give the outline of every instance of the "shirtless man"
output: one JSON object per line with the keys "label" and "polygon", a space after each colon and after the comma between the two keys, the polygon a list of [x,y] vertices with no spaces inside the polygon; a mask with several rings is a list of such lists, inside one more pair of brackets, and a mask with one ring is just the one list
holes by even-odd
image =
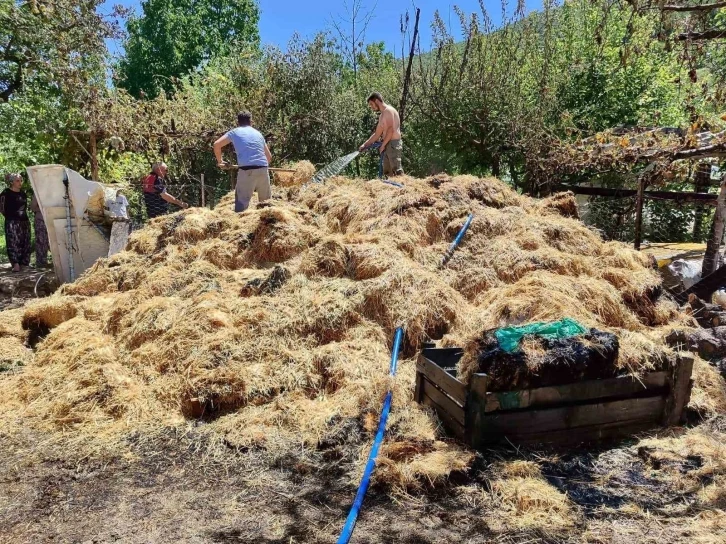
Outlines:
{"label": "shirtless man", "polygon": [[383,172],[385,176],[396,175],[402,175],[403,173],[401,158],[402,158],[402,137],[400,129],[400,118],[396,109],[384,102],[380,93],[374,92],[368,98],[367,102],[371,110],[381,112],[375,133],[358,149],[361,151],[382,138],[382,143],[380,148],[380,152],[383,158]]}

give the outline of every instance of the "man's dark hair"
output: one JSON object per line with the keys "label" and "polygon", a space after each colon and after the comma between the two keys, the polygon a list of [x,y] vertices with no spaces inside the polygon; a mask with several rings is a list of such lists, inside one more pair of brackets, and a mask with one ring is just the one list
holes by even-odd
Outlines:
{"label": "man's dark hair", "polygon": [[379,101],[383,102],[383,98],[381,94],[378,92],[375,92],[371,93],[366,102],[370,102]]}
{"label": "man's dark hair", "polygon": [[237,118],[238,122],[238,125],[243,127],[246,126],[250,126],[251,124],[251,120],[252,114],[248,111],[243,111],[239,113],[238,114]]}

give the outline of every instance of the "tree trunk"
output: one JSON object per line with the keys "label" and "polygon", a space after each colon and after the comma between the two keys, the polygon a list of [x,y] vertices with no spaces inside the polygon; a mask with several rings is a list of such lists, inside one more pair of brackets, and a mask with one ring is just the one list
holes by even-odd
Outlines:
{"label": "tree trunk", "polygon": [[89,149],[91,157],[91,177],[93,181],[99,181],[99,169],[97,153],[97,145],[96,134],[94,130],[90,130],[90,142]]}
{"label": "tree trunk", "polygon": [[510,158],[509,165],[509,169],[513,187],[515,191],[518,191],[519,185],[519,174],[517,170],[515,162],[513,158]]}
{"label": "tree trunk", "polygon": [[708,241],[702,269],[702,278],[704,278],[717,270],[720,260],[719,254],[724,232],[724,219],[726,215],[726,179],[722,179],[720,191],[711,230],[711,234]]}
{"label": "tree trunk", "polygon": [[499,178],[501,174],[501,161],[499,156],[495,154],[492,158],[492,173],[493,177]]}
{"label": "tree trunk", "polygon": [[636,200],[635,237],[634,244],[634,248],[639,251],[641,247],[642,237],[642,220],[644,201],[644,195],[646,182],[644,178],[639,179],[639,185]]}
{"label": "tree trunk", "polygon": [[403,84],[403,90],[399,110],[400,125],[402,130],[404,122],[406,105],[410,82],[411,77],[412,65],[414,59],[416,42],[418,35],[418,31],[420,15],[420,8],[416,8],[416,12],[414,30],[406,72]]}

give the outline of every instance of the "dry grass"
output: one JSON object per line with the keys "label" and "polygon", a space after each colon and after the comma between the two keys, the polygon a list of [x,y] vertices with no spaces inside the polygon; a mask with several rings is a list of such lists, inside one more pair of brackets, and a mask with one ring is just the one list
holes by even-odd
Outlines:
{"label": "dry grass", "polygon": [[13,371],[19,367],[25,366],[31,362],[33,357],[33,353],[24,343],[21,339],[11,336],[0,339],[2,343],[2,350],[0,353],[0,377],[5,372]]}
{"label": "dry grass", "polygon": [[[0,333],[24,342],[29,332],[43,339],[27,360],[27,370],[0,380],[0,430],[10,432],[21,423],[51,434],[71,429],[78,441],[120,443],[127,432],[205,418],[205,431],[232,447],[261,449],[273,455],[323,447],[353,422],[360,428],[358,442],[337,445],[359,459],[356,470],[362,470],[367,448],[389,381],[387,374],[391,336],[397,326],[406,326],[404,353],[395,387],[394,405],[377,481],[408,489],[439,484],[471,463],[471,452],[444,440],[437,418],[413,402],[414,356],[422,341],[443,338],[446,344],[469,345],[489,327],[570,317],[621,336],[621,365],[638,372],[667,349],[651,325],[674,326],[681,319],[671,305],[651,300],[657,279],[640,255],[620,244],[605,243],[573,217],[570,196],[539,202],[518,195],[496,179],[444,176],[422,180],[402,176],[403,190],[375,181],[336,179],[325,185],[312,184],[285,191],[287,196],[235,215],[227,198],[214,210],[192,209],[156,219],[132,235],[127,251],[100,262],[61,293],[26,308],[22,313],[0,314]],[[571,522],[567,504],[540,479],[525,474],[509,476],[494,486],[498,503],[522,516],[522,527],[551,515],[563,528]],[[471,211],[475,216],[471,231],[446,270],[437,269],[444,250]],[[713,377],[701,380],[705,397],[699,401],[706,410],[722,403],[706,386]]]}
{"label": "dry grass", "polygon": [[78,312],[77,304],[80,300],[67,297],[60,297],[59,296],[40,300],[27,306],[22,317],[22,328],[25,330],[41,330],[45,329],[50,330],[75,317]]}
{"label": "dry grass", "polygon": [[640,456],[645,460],[646,466],[658,480],[666,481],[674,491],[683,494],[696,494],[702,508],[724,508],[723,484],[726,480],[726,447],[724,443],[725,433],[709,432],[705,429],[697,428],[670,436],[652,438],[641,441],[638,445]]}
{"label": "dry grass", "polygon": [[706,417],[711,417],[726,413],[726,381],[722,375],[710,364],[699,357],[695,356],[693,372],[693,379],[694,383],[691,396],[690,406],[701,414]]}
{"label": "dry grass", "polygon": [[294,169],[296,172],[275,172],[273,178],[273,183],[278,186],[283,187],[293,187],[302,185],[310,181],[317,170],[314,165],[308,161],[301,161],[284,166],[287,169]]}
{"label": "dry grass", "polygon": [[500,531],[516,529],[528,530],[545,527],[548,533],[558,533],[573,528],[576,522],[576,510],[566,496],[546,481],[536,463],[529,461],[501,462],[491,470],[494,477],[490,482],[492,500],[499,514],[494,522],[496,530]]}

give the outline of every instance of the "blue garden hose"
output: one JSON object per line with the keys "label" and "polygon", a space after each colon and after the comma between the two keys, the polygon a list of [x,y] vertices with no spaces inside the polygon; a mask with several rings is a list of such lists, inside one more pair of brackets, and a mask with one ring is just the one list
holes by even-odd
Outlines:
{"label": "blue garden hose", "polygon": [[[383,154],[379,153],[379,164],[378,175],[379,179],[383,179]],[[373,149],[379,150],[383,142],[375,142],[369,146],[364,149],[365,151],[370,150],[375,150]]]}
{"label": "blue garden hose", "polygon": [[[367,491],[370,481],[371,476],[376,464],[376,460],[380,446],[383,440],[388,416],[390,411],[392,400],[392,390],[389,389],[384,402],[375,439],[371,449],[366,467],[354,501],[343,529],[337,542],[339,544],[348,544],[354,530],[358,515]],[[397,371],[398,357],[403,336],[403,328],[397,328],[395,335],[390,366],[390,376],[394,377]]]}
{"label": "blue garden hose", "polygon": [[456,237],[454,241],[448,249],[445,254],[440,265],[441,267],[445,266],[452,257],[455,251],[460,244],[471,225],[474,215],[472,212],[468,217],[464,225]]}

